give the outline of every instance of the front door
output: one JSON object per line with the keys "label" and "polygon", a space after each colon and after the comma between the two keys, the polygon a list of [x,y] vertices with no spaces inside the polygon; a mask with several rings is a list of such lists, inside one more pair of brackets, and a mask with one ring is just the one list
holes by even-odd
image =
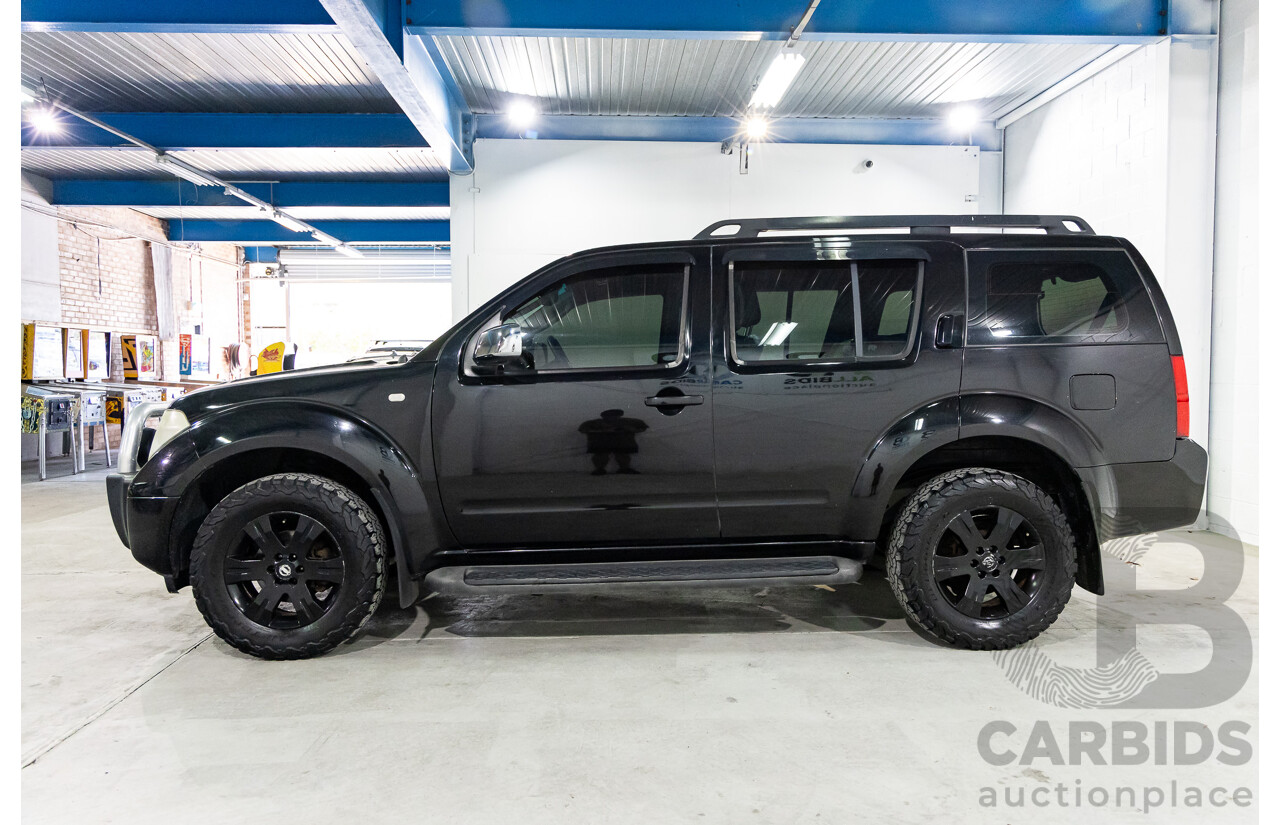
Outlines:
{"label": "front door", "polygon": [[820,243],[760,245],[718,251],[714,281],[718,337],[715,349],[715,458],[722,536],[743,539],[793,538],[872,540],[879,521],[869,529],[853,495],[854,483],[875,446],[900,422],[909,421],[914,438],[926,438],[935,432],[924,409],[959,392],[962,350],[935,348],[933,331],[941,313],[964,313],[963,260],[958,246],[943,242],[888,243],[831,238]]}
{"label": "front door", "polygon": [[[440,488],[451,528],[464,547],[558,547],[640,544],[715,538],[718,534],[712,455],[709,331],[709,269],[706,249],[595,256],[569,261],[514,294],[501,311],[467,332],[458,370],[438,369],[432,410],[434,442]],[[479,374],[470,358],[477,333],[496,324],[519,324],[526,361],[496,377]]]}

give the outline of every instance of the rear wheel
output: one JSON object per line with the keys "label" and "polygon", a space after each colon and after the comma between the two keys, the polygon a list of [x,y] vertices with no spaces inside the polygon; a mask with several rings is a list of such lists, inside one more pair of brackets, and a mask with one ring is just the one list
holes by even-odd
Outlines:
{"label": "rear wheel", "polygon": [[1054,621],[1069,600],[1076,569],[1076,552],[1073,535],[1062,511],[1049,495],[1024,478],[996,470],[973,468],[947,472],[922,485],[906,503],[895,523],[886,557],[890,585],[909,618],[931,635],[950,645],[974,649],[1003,649],[1021,644],[1040,634]]}
{"label": "rear wheel", "polygon": [[197,606],[213,630],[229,644],[247,653],[269,659],[305,658],[323,653],[355,634],[374,613],[385,590],[385,544],[380,522],[367,504],[347,488],[319,476],[288,473],[264,477],[238,488],[214,507],[196,535],[191,558],[191,579]]}

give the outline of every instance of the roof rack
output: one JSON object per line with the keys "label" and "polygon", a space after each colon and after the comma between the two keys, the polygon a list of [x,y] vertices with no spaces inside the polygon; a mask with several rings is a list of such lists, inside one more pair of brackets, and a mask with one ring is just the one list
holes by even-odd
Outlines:
{"label": "roof rack", "polygon": [[[697,234],[694,239],[759,237],[764,231],[825,231],[908,228],[912,234],[935,235],[949,235],[953,228],[1039,228],[1052,235],[1091,235],[1095,232],[1083,219],[1074,216],[1058,215],[901,215],[897,216],[829,216],[735,219],[716,222]],[[720,231],[735,227],[736,231]]]}

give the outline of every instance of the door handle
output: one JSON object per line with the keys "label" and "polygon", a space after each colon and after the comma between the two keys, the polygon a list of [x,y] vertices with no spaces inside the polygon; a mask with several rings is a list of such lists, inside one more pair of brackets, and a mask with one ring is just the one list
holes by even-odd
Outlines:
{"label": "door handle", "polygon": [[961,325],[963,321],[963,316],[956,314],[942,315],[938,320],[935,335],[935,348],[939,349],[956,347],[960,344],[961,332]]}
{"label": "door handle", "polygon": [[655,407],[682,407],[702,404],[705,401],[703,395],[686,395],[682,394],[674,395],[656,395],[645,399],[646,406]]}

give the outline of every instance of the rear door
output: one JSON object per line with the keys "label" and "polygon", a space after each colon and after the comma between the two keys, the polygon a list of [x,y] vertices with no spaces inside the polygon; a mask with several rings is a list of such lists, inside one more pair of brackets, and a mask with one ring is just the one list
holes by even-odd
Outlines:
{"label": "rear door", "polygon": [[[468,332],[460,370],[438,370],[433,405],[433,438],[441,492],[451,528],[466,547],[625,545],[714,538],[718,535],[711,443],[708,250],[704,249],[607,254],[572,259],[530,285],[496,315]],[[500,323],[520,324],[528,363],[501,376],[469,376],[465,365],[477,332]]]}
{"label": "rear door", "polygon": [[[936,434],[937,419],[923,409],[959,394],[962,350],[934,347],[938,318],[949,313],[962,324],[964,305],[962,251],[953,243],[937,241],[893,243],[833,239],[716,249],[713,283],[718,333],[715,348],[715,464],[722,535],[729,538],[874,539],[879,517],[862,511],[872,506],[853,497],[854,482],[874,447],[902,420],[920,420],[907,439],[917,443]],[[954,429],[954,413],[942,423]]]}

